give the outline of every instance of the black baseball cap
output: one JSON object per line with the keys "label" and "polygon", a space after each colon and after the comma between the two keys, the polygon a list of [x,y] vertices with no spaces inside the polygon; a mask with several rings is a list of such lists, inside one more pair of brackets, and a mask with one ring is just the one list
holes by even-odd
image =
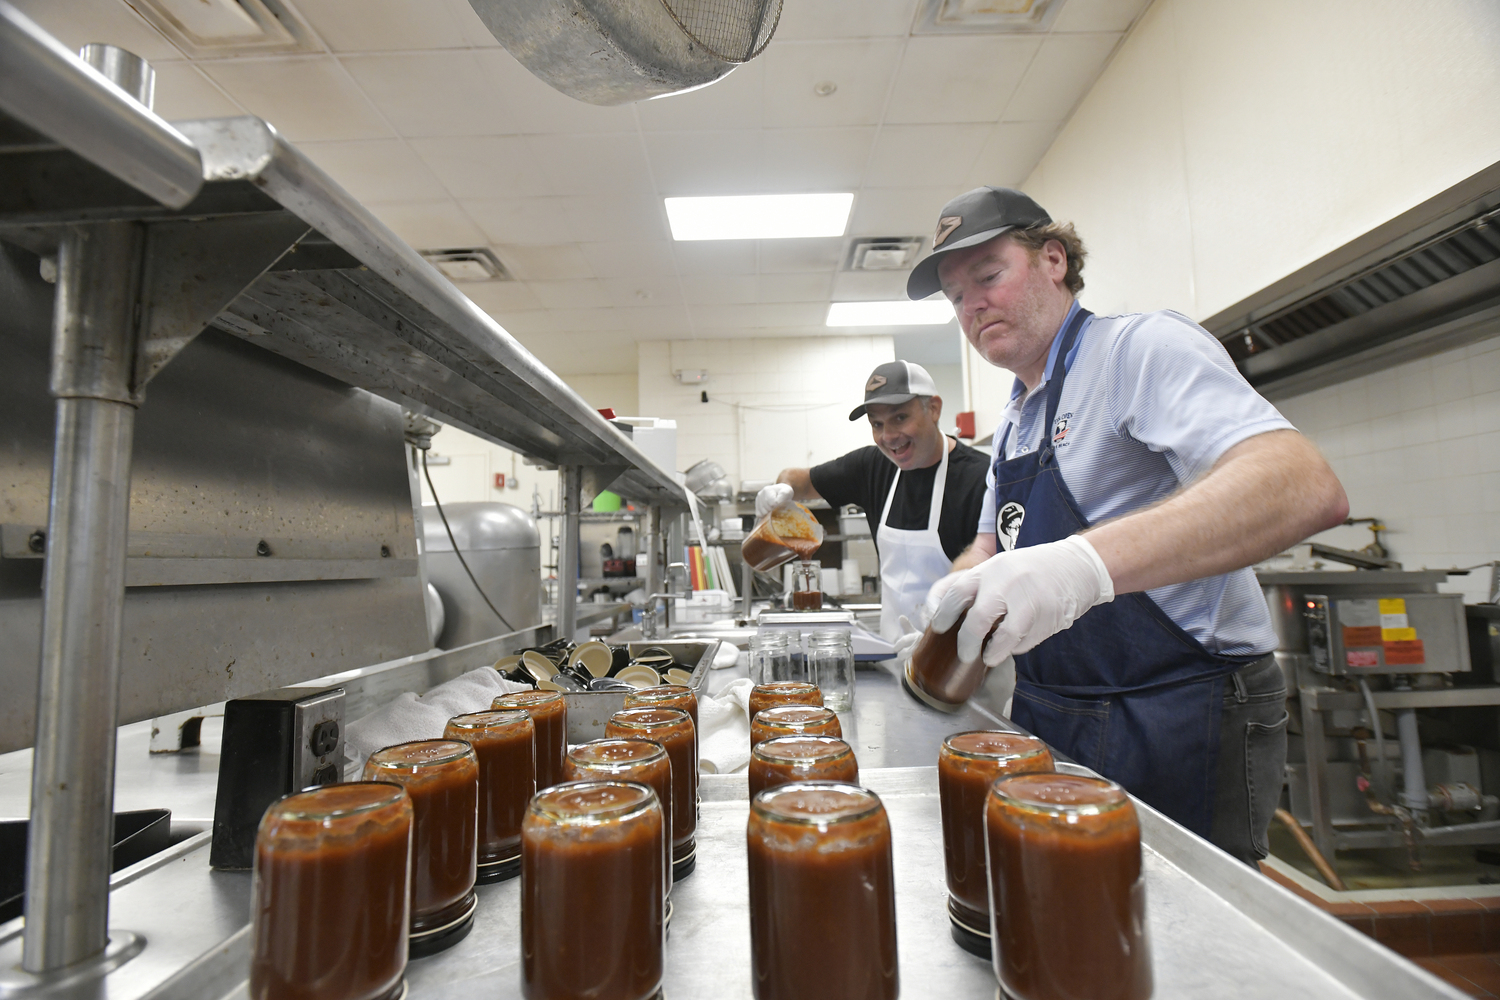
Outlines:
{"label": "black baseball cap", "polygon": [[918,396],[932,396],[937,394],[935,384],[930,374],[922,366],[906,361],[893,361],[877,366],[865,384],[865,401],[851,412],[849,419],[854,421],[865,415],[868,407],[873,404],[900,405]]}
{"label": "black baseball cap", "polygon": [[933,251],[916,265],[908,279],[907,294],[913,300],[923,299],[941,289],[938,268],[942,254],[983,243],[1012,229],[1033,227],[1050,223],[1052,219],[1045,210],[1026,194],[1010,188],[981,187],[954,198],[943,207],[933,241]]}

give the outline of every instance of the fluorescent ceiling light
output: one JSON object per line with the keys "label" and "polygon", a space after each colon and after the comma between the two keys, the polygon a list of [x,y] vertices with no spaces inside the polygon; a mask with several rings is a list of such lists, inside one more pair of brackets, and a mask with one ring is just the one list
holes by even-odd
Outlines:
{"label": "fluorescent ceiling light", "polygon": [[853,193],[832,193],[697,197],[669,197],[664,200],[674,240],[707,240],[836,237],[844,234],[852,205]]}
{"label": "fluorescent ceiling light", "polygon": [[946,298],[914,300],[839,302],[831,304],[825,324],[829,327],[883,327],[945,324],[955,319],[953,307]]}

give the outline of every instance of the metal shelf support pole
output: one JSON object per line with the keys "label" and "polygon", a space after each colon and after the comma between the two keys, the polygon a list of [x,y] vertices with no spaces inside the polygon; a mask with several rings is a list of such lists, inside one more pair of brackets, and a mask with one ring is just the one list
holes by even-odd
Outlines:
{"label": "metal shelf support pole", "polygon": [[577,626],[577,601],[581,511],[582,466],[568,465],[559,468],[559,480],[562,496],[562,531],[557,572],[558,586],[557,609],[557,633],[560,638],[572,638]]}
{"label": "metal shelf support pole", "polygon": [[118,690],[135,402],[130,391],[143,234],[135,223],[108,221],[71,230],[60,245],[50,385],[56,401],[56,430],[43,587],[42,644],[27,864],[23,968],[32,973],[51,972],[101,953],[107,945]]}

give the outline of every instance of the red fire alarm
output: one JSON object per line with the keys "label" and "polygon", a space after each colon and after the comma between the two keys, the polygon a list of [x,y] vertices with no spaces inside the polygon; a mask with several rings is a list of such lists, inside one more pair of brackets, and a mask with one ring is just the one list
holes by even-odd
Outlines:
{"label": "red fire alarm", "polygon": [[494,489],[504,489],[506,486],[506,473],[494,473]]}
{"label": "red fire alarm", "polygon": [[962,439],[973,440],[976,436],[976,418],[974,410],[956,413],[957,436]]}

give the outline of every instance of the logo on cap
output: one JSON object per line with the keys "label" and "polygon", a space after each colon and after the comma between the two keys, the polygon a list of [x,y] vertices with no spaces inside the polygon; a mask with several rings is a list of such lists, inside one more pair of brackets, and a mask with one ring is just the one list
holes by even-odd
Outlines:
{"label": "logo on cap", "polygon": [[870,378],[865,387],[866,393],[875,391],[886,385],[888,381],[884,375],[877,374],[873,374]]}
{"label": "logo on cap", "polygon": [[950,235],[961,225],[963,220],[961,216],[945,216],[940,219],[933,241],[933,248],[941,246]]}

